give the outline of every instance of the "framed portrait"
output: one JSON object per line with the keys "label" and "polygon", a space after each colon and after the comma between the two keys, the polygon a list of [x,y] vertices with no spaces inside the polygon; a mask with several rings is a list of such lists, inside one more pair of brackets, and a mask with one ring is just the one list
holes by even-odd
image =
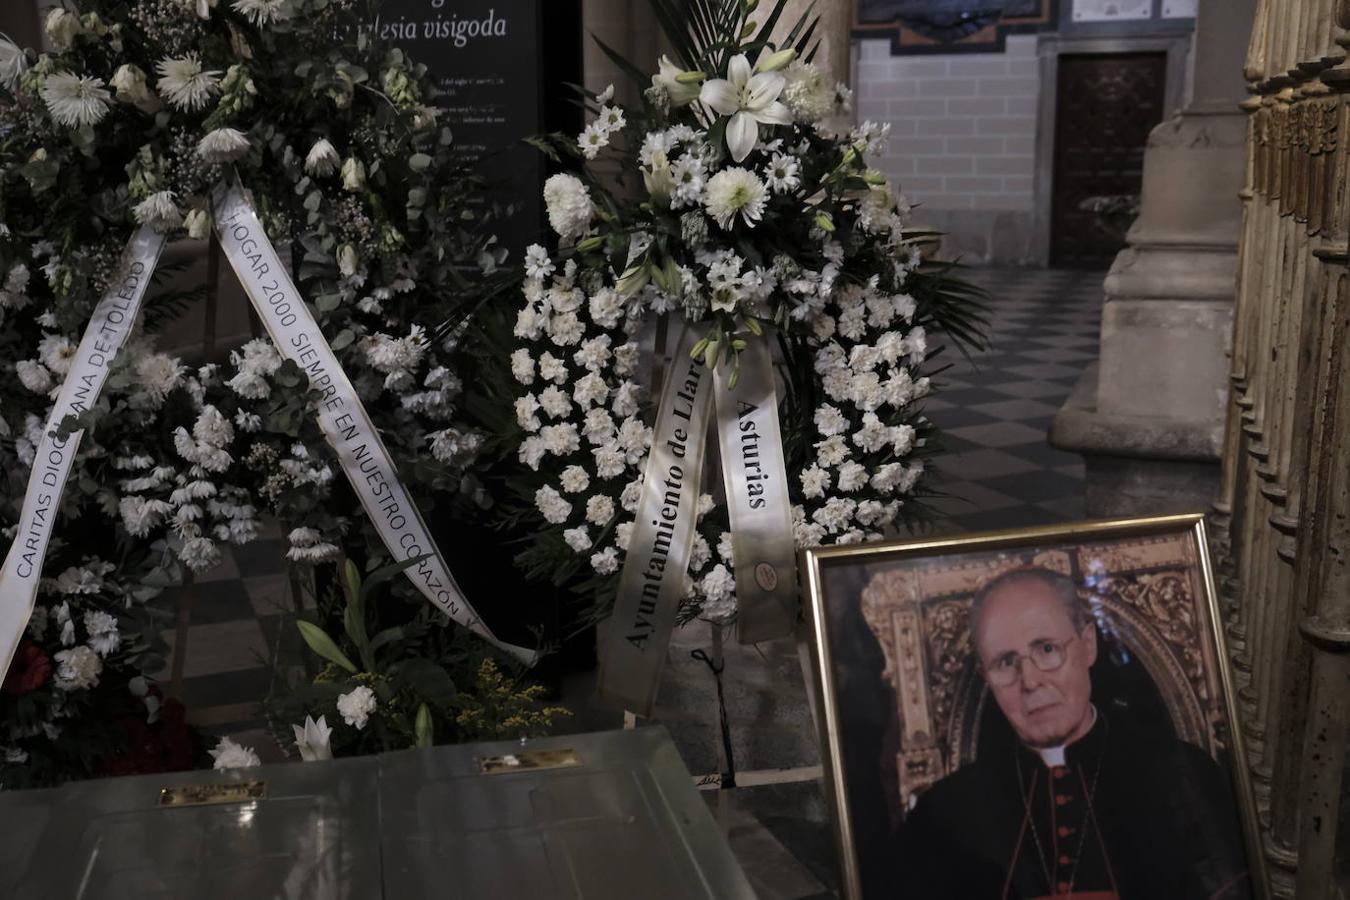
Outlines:
{"label": "framed portrait", "polygon": [[1265,897],[1266,880],[1213,580],[1202,515],[1071,524],[937,539],[820,548],[804,552],[803,567],[810,595],[823,757],[836,822],[846,900],[1027,900],[1070,897],[1085,900],[1243,900]]}

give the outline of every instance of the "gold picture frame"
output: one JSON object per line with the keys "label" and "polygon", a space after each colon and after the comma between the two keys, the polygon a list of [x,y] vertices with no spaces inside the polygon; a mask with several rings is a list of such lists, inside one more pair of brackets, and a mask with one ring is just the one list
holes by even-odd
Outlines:
{"label": "gold picture frame", "polygon": [[[1008,863],[986,858],[990,878],[1001,864],[1004,896],[1072,893],[1081,862],[1095,852],[1085,839],[1093,830],[1112,886],[1121,883],[1111,864],[1110,817],[1122,804],[1095,809],[1093,798],[1148,796],[1149,788],[1126,792],[1132,769],[1120,764],[1120,784],[1098,794],[1103,759],[1120,759],[1136,737],[1215,773],[1197,781],[1227,787],[1227,804],[1213,817],[1212,831],[1234,839],[1207,843],[1214,854],[1196,867],[1195,881],[1229,875],[1219,896],[1268,898],[1269,891],[1250,781],[1203,516],[1198,514],[1076,523],[928,539],[823,547],[802,551],[802,567],[809,597],[816,701],[829,804],[834,813],[844,900],[924,900],[947,893],[907,888],[906,865],[933,868],[944,855],[906,851],[941,846],[934,822],[964,821],[959,796],[1016,762],[1015,793],[1026,807]],[[1027,781],[1020,760],[1042,758],[1050,820],[1059,802],[1072,811],[1073,791],[1061,796],[1053,780],[1075,770],[1060,748],[1026,738],[1034,729],[1019,704],[1040,704],[1041,679],[1079,675],[1088,699],[1079,739],[1079,760],[1089,752],[1088,734],[1117,733],[1110,758],[1102,742],[1094,777],[1082,781],[1087,813],[1075,855],[1071,837],[1046,854],[1033,805],[1041,802],[1034,770]],[[1072,628],[1090,629],[1076,650],[1050,640],[1036,660],[1039,636],[1023,652],[1003,651],[998,641],[1018,636],[1011,612],[1023,601],[1006,599],[1010,580],[1033,592],[1059,584],[1082,609]],[[996,844],[1005,830],[987,825],[997,804],[980,800],[969,812]],[[972,599],[980,594],[983,626],[976,649],[969,622]],[[1001,666],[1017,686],[991,688],[988,672]],[[1084,708],[1066,702],[1050,711],[1032,709],[1031,717]],[[944,877],[928,872],[915,883]],[[1122,851],[1121,869],[1133,858]]]}

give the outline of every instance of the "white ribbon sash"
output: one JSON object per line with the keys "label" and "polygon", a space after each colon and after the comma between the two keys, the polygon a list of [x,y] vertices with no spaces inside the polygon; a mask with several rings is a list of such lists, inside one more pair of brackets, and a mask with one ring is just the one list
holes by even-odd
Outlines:
{"label": "white ribbon sash", "polygon": [[739,373],[735,387],[731,387],[728,366],[720,366],[715,373],[715,395],[722,465],[733,547],[738,639],[745,644],[783,637],[794,632],[797,607],[796,555],[774,375],[767,334],[750,341],[739,354]]}
{"label": "white ribbon sash", "polygon": [[93,312],[38,443],[17,529],[0,574],[0,678],[7,671],[32,613],[46,552],[65,485],[82,437],[82,430],[59,439],[54,434],[64,418],[85,412],[98,401],[112,363],[133,328],[150,279],[164,245],[164,237],[147,227],[140,227],[129,240],[115,280]]}
{"label": "white ribbon sash", "polygon": [[793,533],[773,370],[766,336],[755,340],[740,354],[741,368],[735,389],[729,386],[729,371],[709,372],[702,361],[689,358],[698,337],[692,329],[685,329],[663,387],[637,511],[600,662],[598,689],[601,699],[642,715],[651,715],[684,587],[696,530],[697,508],[713,394],[717,399],[720,451],[732,531],[740,641],[750,643],[791,634],[795,625],[797,585]]}
{"label": "white ribbon sash", "polygon": [[689,354],[697,340],[692,329],[685,329],[663,387],[632,534],[619,581],[615,607],[600,658],[598,690],[603,701],[649,716],[653,707],[685,583],[696,530],[697,509],[712,393],[712,378],[701,361],[692,360]]}
{"label": "white ribbon sash", "polygon": [[220,244],[279,352],[296,363],[308,377],[310,389],[321,392],[318,423],[388,551],[397,559],[409,559],[427,554],[431,556],[404,570],[408,578],[429,601],[461,625],[529,664],[538,656],[534,651],[502,642],[485,625],[463,595],[411,497],[400,480],[392,459],[353,387],[277,255],[253,209],[238,187],[231,187],[218,202],[216,229]]}

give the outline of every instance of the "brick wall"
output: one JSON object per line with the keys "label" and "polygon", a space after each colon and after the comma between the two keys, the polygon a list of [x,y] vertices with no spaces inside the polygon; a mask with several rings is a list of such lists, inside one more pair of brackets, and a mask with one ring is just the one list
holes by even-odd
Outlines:
{"label": "brick wall", "polygon": [[920,208],[917,219],[949,232],[948,249],[979,261],[1030,262],[1036,157],[1036,137],[1040,82],[1035,36],[1011,35],[1004,53],[892,57],[888,40],[862,40],[856,78],[856,113],[859,120],[890,122],[892,141],[879,165]]}

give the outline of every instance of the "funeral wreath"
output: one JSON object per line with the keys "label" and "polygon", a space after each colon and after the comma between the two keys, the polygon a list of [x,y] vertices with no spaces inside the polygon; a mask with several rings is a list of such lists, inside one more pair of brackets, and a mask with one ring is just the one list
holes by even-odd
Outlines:
{"label": "funeral wreath", "polygon": [[[0,40],[0,357],[0,519],[11,547],[0,590],[0,663],[9,664],[0,698],[0,781],[5,787],[50,783],[99,771],[125,750],[113,712],[132,707],[153,724],[160,712],[158,697],[139,676],[162,668],[162,620],[153,599],[187,572],[205,572],[220,562],[222,544],[250,541],[265,514],[283,522],[293,563],[325,564],[348,552],[374,569],[392,558],[316,423],[338,373],[318,374],[302,346],[260,336],[229,354],[228,364],[190,363],[156,347],[156,331],[196,294],[166,289],[155,266],[165,241],[204,241],[217,229],[227,251],[236,232],[219,221],[221,191],[232,187],[254,225],[242,264],[258,275],[269,242],[282,260],[259,285],[267,312],[293,323],[308,303],[317,322],[304,339],[328,346],[356,401],[382,436],[411,505],[425,508],[480,492],[465,474],[482,438],[460,424],[456,337],[432,326],[457,319],[469,280],[503,258],[485,229],[475,181],[457,163],[422,67],[367,38],[356,0],[86,0],[55,7],[44,21],[52,52],[39,55]],[[388,613],[394,623],[444,627],[446,616],[418,599]],[[416,597],[410,583],[398,584],[399,596]]]}
{"label": "funeral wreath", "polygon": [[[815,20],[782,23],[782,1],[755,18],[755,3],[741,0],[652,1],[675,51],[649,76],[615,56],[642,89],[640,105],[614,104],[612,89],[583,97],[594,118],[578,137],[551,135],[536,144],[570,170],[550,177],[543,194],[557,246],[528,249],[510,364],[520,475],[512,481],[519,520],[534,521],[538,537],[519,558],[534,574],[581,581],[603,615],[628,590],[640,592],[634,616],[621,623],[625,641],[641,646],[655,630],[656,595],[674,591],[680,618],[746,623],[746,573],[753,573],[758,592],[773,591],[797,547],[865,541],[922,518],[936,434],[923,406],[934,387],[930,362],[944,339],[971,346],[982,339],[980,297],[947,265],[924,257],[935,235],[911,227],[911,204],[875,166],[890,126],[852,122],[850,92],[812,63]],[[700,482],[704,435],[715,418],[725,487]],[[665,356],[664,388],[653,426],[645,415],[656,398],[650,378]],[[743,546],[774,563],[751,568],[738,558]],[[626,585],[621,574],[636,553],[640,569]],[[614,170],[638,177],[614,183]]]}

